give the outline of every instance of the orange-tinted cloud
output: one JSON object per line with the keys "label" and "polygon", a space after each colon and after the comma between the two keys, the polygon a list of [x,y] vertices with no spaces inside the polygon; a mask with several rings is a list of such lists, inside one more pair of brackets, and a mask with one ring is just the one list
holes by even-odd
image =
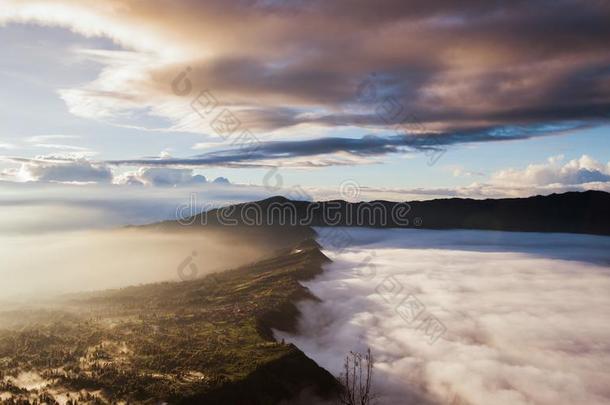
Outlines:
{"label": "orange-tinted cloud", "polygon": [[[389,127],[388,122],[379,118],[378,107],[390,96],[399,101],[406,115],[415,116],[428,130],[446,133],[509,125],[531,125],[561,121],[597,122],[610,114],[610,4],[594,0],[518,1],[441,1],[429,2],[389,0],[372,3],[363,1],[300,1],[246,0],[240,1],[150,0],[145,2],[133,0],[9,0],[6,9],[0,12],[0,21],[24,21],[65,26],[87,35],[102,35],[110,37],[129,51],[88,52],[88,56],[103,61],[107,65],[99,79],[79,89],[63,89],[62,94],[74,114],[109,119],[139,107],[174,121],[181,129],[201,131],[184,120],[191,100],[199,89],[211,89],[224,105],[239,113],[244,126],[260,131],[272,131],[297,125],[324,126]],[[192,89],[187,98],[173,94],[170,82],[189,65]],[[375,99],[360,100],[356,89],[367,78],[374,78]]]}

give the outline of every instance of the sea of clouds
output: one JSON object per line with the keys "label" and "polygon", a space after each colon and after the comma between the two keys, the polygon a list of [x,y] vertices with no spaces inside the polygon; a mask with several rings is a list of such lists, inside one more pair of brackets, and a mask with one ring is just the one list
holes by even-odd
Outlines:
{"label": "sea of clouds", "polygon": [[304,284],[322,301],[305,301],[300,304],[302,315],[297,336],[276,332],[277,337],[293,342],[308,355],[335,375],[340,374],[345,356],[351,350],[363,352],[370,346],[376,361],[374,383],[380,404],[563,404],[610,404],[610,293],[610,238],[600,236],[479,231],[383,230],[343,228],[350,241],[349,246],[334,246],[332,238],[320,238],[326,253],[333,261],[322,275]]}

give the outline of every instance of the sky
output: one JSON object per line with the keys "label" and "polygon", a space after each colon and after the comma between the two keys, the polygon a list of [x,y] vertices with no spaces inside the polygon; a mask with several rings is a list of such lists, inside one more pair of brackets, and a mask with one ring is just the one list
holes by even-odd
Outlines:
{"label": "sky", "polygon": [[82,206],[83,202],[123,213],[118,222],[154,220],[171,215],[173,205],[194,193],[203,201],[218,204],[257,199],[273,194],[322,199],[330,198],[407,200],[454,196],[476,198],[525,196],[573,190],[610,189],[610,3],[595,0],[426,2],[387,0],[372,3],[364,1],[182,0],[0,0],[0,203],[5,207],[52,204]]}

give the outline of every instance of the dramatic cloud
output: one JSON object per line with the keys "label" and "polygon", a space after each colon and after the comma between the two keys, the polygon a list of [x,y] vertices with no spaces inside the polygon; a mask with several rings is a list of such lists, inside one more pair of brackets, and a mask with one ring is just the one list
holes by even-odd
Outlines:
{"label": "dramatic cloud", "polygon": [[[327,266],[324,274],[305,284],[321,301],[305,301],[300,306],[302,313],[298,336],[276,333],[277,337],[293,342],[321,365],[337,375],[349,350],[364,351],[370,346],[376,359],[374,386],[382,404],[469,404],[473,405],[566,404],[584,403],[602,405],[610,401],[610,392],[606,383],[610,375],[610,328],[606,321],[606,310],[610,305],[609,238],[579,235],[535,235],[503,232],[343,229],[351,245],[338,251],[330,233],[320,229],[320,239],[334,263]],[[437,319],[439,327],[426,330],[420,323],[423,319]]]}
{"label": "dramatic cloud", "polygon": [[[365,158],[407,151],[424,151],[432,162],[442,154],[446,146],[457,143],[486,142],[497,140],[512,140],[525,139],[573,130],[583,126],[576,124],[565,124],[561,126],[555,125],[547,125],[524,127],[487,128],[482,130],[468,130],[452,133],[438,133],[400,134],[388,136],[367,135],[361,138],[346,138],[332,137],[295,141],[278,141],[249,143],[240,147],[215,151],[189,158],[152,158],[111,161],[108,164],[119,165],[189,166],[245,166],[249,167],[285,165],[307,167],[316,167],[347,164],[361,164],[371,161]],[[326,155],[327,159],[308,159],[312,157],[320,157]]]}
{"label": "dramatic cloud", "polygon": [[[470,1],[464,4],[441,0],[428,5],[417,1],[386,0],[373,3],[361,1],[276,1],[242,0],[238,2],[181,0],[173,1],[99,0],[8,0],[0,13],[0,21],[33,22],[66,27],[88,36],[107,36],[122,46],[122,50],[79,50],[82,56],[105,64],[99,78],[79,88],[62,89],[61,94],[73,114],[127,124],[134,112],[169,118],[173,124],[170,129],[214,134],[208,123],[203,124],[189,104],[204,90],[210,90],[217,109],[210,119],[226,107],[239,118],[243,128],[266,132],[294,126],[345,126],[389,128],[407,119],[448,137],[459,131],[580,121],[594,125],[610,115],[610,4],[594,0],[520,1]],[[490,140],[502,138],[496,134],[488,133]]]}

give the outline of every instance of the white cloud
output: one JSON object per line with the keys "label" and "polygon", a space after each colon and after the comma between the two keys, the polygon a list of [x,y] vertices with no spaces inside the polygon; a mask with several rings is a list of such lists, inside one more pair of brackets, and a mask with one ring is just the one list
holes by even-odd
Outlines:
{"label": "white cloud", "polygon": [[191,149],[196,150],[208,150],[218,146],[220,144],[224,141],[221,137],[218,138],[214,140],[213,139],[205,142],[199,142],[195,144],[191,147]]}
{"label": "white cloud", "polygon": [[203,184],[207,182],[206,176],[198,174],[194,174],[194,170],[186,169],[158,168],[151,168],[143,167],[134,172],[129,172],[116,177],[115,183],[120,184],[141,185],[164,186],[192,185],[199,184]]}
{"label": "white cloud", "polygon": [[[449,197],[482,198],[526,197],[539,194],[544,195],[574,191],[598,190],[610,192],[610,162],[604,164],[586,155],[563,163],[563,156],[550,157],[545,163],[537,164],[531,164],[522,169],[511,168],[498,171],[492,174],[489,181],[474,182],[468,185],[455,187],[390,188],[369,187],[361,184],[359,197],[363,200],[384,199],[400,201],[414,199],[423,200],[427,199]],[[317,198],[340,198],[339,190],[317,189],[312,191]],[[454,170],[454,175],[470,177],[470,172],[465,172],[459,167],[448,167]],[[471,175],[480,175],[476,172]]]}
{"label": "white cloud", "polygon": [[448,169],[450,169],[453,176],[456,177],[467,177],[480,176],[484,176],[485,174],[481,172],[468,170],[461,166],[457,165],[455,166],[449,166]]}
{"label": "white cloud", "polygon": [[[89,160],[79,151],[40,156],[34,158],[0,157],[0,161],[20,164],[19,168],[11,167],[0,171],[0,178],[7,181],[20,182],[88,183],[112,183],[120,185],[170,187],[187,186],[195,186],[209,183],[204,175],[198,174],[192,169],[183,169],[159,167],[141,167],[134,171],[130,171],[119,174],[115,173],[104,163]],[[218,177],[213,180],[214,184],[223,185],[231,184],[227,177]],[[169,156],[168,151],[163,151],[160,156]]]}
{"label": "white cloud", "polygon": [[89,148],[71,145],[61,144],[59,144],[41,143],[37,143],[32,145],[35,147],[49,149],[65,150],[69,151],[73,151],[88,152],[89,155],[93,152],[88,149]]}
{"label": "white cloud", "polygon": [[[84,49],[77,51],[79,56],[103,64],[104,68],[98,77],[92,82],[82,87],[59,90],[60,97],[65,101],[71,114],[82,117],[99,120],[105,120],[114,124],[133,123],[133,117],[140,113],[148,111],[156,105],[150,102],[150,98],[160,96],[154,90],[144,94],[142,90],[138,84],[148,77],[148,70],[152,64],[160,62],[158,55],[128,51],[108,50],[90,50]],[[162,97],[156,99],[157,102],[163,102]]]}
{"label": "white cloud", "polygon": [[162,159],[170,158],[172,157],[171,153],[169,149],[167,149],[160,152],[159,157]]}
{"label": "white cloud", "polygon": [[[324,274],[305,284],[321,301],[306,301],[301,304],[300,335],[276,334],[294,343],[322,366],[337,374],[341,371],[344,356],[351,350],[363,351],[369,345],[377,359],[374,384],[381,403],[396,404],[414,403],[487,405],[554,404],[607,404],[610,400],[607,382],[610,377],[610,330],[606,313],[610,303],[610,276],[607,265],[610,258],[610,238],[585,235],[507,233],[503,232],[345,229],[354,243],[342,252],[333,251],[328,243],[331,238],[321,239],[334,263],[328,265]],[[410,323],[396,312],[397,305],[411,292],[425,307],[425,311],[440,320],[446,327],[446,332],[432,345],[422,330],[416,330],[417,320]],[[398,284],[387,283],[388,277]]]}
{"label": "white cloud", "polygon": [[586,155],[582,155],[580,158],[571,160],[562,165],[563,157],[559,156],[549,158],[547,162],[542,164],[530,164],[524,169],[510,169],[499,171],[492,176],[492,183],[509,187],[513,185],[520,186],[526,185],[537,186],[568,185],[581,185],[589,183],[610,183],[610,162],[605,165]]}
{"label": "white cloud", "polygon": [[49,141],[63,140],[70,139],[76,139],[80,138],[80,137],[76,135],[56,134],[51,134],[47,135],[38,135],[27,138],[26,141],[29,143],[45,143]]}
{"label": "white cloud", "polygon": [[11,160],[21,163],[19,170],[8,172],[13,174],[16,181],[54,182],[69,183],[107,183],[112,181],[113,176],[111,171],[106,165],[98,163],[94,163],[82,157],[69,157],[63,156],[48,155],[34,158],[35,159],[17,158]]}

